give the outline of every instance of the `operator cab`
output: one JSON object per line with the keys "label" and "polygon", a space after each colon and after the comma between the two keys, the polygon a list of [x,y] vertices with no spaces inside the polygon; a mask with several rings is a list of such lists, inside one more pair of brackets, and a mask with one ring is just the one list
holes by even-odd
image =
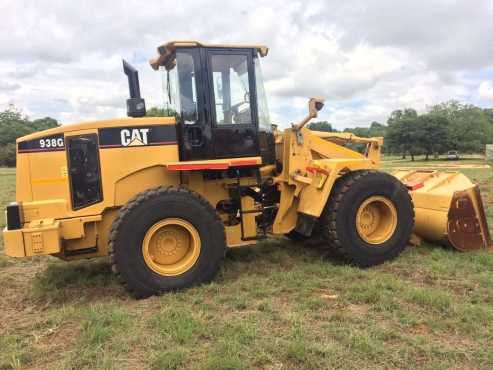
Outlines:
{"label": "operator cab", "polygon": [[159,56],[151,61],[151,66],[162,73],[165,108],[177,118],[180,143],[180,157],[181,161],[261,156],[264,164],[275,162],[274,141],[260,66],[259,58],[267,55],[268,49],[264,46],[233,46],[207,45],[192,41],[185,42],[171,42],[158,47]]}

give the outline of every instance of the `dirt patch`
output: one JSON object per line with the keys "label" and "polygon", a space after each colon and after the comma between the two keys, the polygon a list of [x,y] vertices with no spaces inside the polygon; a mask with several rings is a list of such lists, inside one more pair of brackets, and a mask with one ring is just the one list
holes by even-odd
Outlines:
{"label": "dirt patch", "polygon": [[358,316],[359,317],[363,316],[367,314],[368,314],[370,308],[369,305],[365,304],[350,304],[347,306],[347,310],[353,314]]}
{"label": "dirt patch", "polygon": [[35,275],[45,267],[43,264],[18,264],[2,269],[0,276],[3,288],[2,291],[2,299],[0,299],[0,332],[19,321],[23,321],[24,315],[18,315],[20,313],[33,310],[33,304],[29,299],[29,290]]}
{"label": "dirt patch", "polygon": [[63,353],[67,348],[71,348],[75,342],[81,330],[80,326],[69,322],[70,323],[65,323],[55,327],[47,329],[35,337],[32,345],[41,353],[46,354],[34,363],[32,368],[41,369],[51,369],[54,363],[63,357]]}

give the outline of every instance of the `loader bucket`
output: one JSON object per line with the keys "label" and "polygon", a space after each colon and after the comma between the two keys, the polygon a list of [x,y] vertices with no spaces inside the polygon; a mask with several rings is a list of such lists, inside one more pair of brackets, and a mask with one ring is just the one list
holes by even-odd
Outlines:
{"label": "loader bucket", "polygon": [[460,251],[468,251],[487,248],[493,251],[493,247],[480,194],[479,186],[473,183],[464,175],[458,172],[432,171],[421,170],[415,171],[404,171],[398,170],[393,174],[409,189],[415,209],[415,223],[414,234],[421,239],[451,246]]}

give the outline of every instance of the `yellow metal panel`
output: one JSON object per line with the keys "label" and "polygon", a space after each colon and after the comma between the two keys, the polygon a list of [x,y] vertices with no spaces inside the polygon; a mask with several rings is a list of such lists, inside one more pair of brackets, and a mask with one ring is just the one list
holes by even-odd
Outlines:
{"label": "yellow metal panel", "polygon": [[[36,219],[53,217],[64,218],[101,214],[104,209],[115,206],[115,188],[120,185],[118,202],[123,202],[138,192],[153,186],[179,184],[179,178],[177,174],[168,174],[163,168],[163,176],[157,176],[157,171],[151,176],[145,176],[147,181],[137,182],[128,179],[134,174],[148,167],[160,166],[164,168],[165,162],[178,160],[178,150],[177,145],[166,145],[164,146],[148,146],[106,149],[100,149],[100,160],[102,177],[103,201],[76,211],[71,210],[71,200],[67,167],[66,151],[25,153],[18,154],[16,198],[19,203],[26,204],[26,222]],[[63,134],[67,137],[84,134],[97,133],[97,128],[161,124],[175,125],[175,119],[167,117],[148,117],[150,118],[110,120],[63,126],[28,135],[17,140],[30,140],[56,134]]]}
{"label": "yellow metal panel", "polygon": [[[103,196],[104,200],[96,205],[73,212],[73,216],[80,215],[99,214],[106,208],[124,204],[129,198],[146,189],[160,185],[175,185],[179,183],[179,174],[168,171],[163,166],[169,161],[176,161],[178,158],[178,145],[166,145],[164,146],[141,146],[120,148],[104,149],[100,150],[101,171],[102,175]],[[149,171],[146,169],[153,168]]]}
{"label": "yellow metal panel", "polygon": [[281,198],[278,211],[273,225],[273,234],[285,234],[291,231],[295,228],[297,219],[298,199],[294,197],[296,187],[285,183],[280,183],[279,185],[281,194]]}
{"label": "yellow metal panel", "polygon": [[306,186],[300,191],[298,211],[319,218],[329,197],[334,184],[337,179],[341,174],[346,172],[372,168],[372,162],[368,159],[363,157],[359,159],[327,159],[317,160],[317,165],[321,168],[329,173],[327,178],[322,187],[318,187],[316,183],[312,186]]}
{"label": "yellow metal panel", "polygon": [[361,159],[365,158],[362,154],[342,146],[323,139],[315,135],[311,134],[309,136],[310,143],[308,144],[311,150],[317,153],[323,157],[332,159],[337,158],[348,159]]}
{"label": "yellow metal panel", "polygon": [[17,154],[16,159],[16,201],[32,201],[31,177],[29,159],[29,154]]}
{"label": "yellow metal panel", "polygon": [[67,167],[65,151],[56,151],[52,152],[42,152],[23,154],[29,156],[30,172],[32,195],[32,200],[70,199],[68,177],[64,177],[62,169]]}
{"label": "yellow metal panel", "polygon": [[24,241],[23,237],[22,230],[8,230],[4,227],[3,234],[4,246],[4,250],[6,255],[12,257],[25,257],[26,255],[24,247]]}
{"label": "yellow metal panel", "polygon": [[22,202],[22,209],[23,221],[27,223],[36,220],[43,218],[58,218],[63,217],[67,214],[69,210],[69,206],[66,199],[53,199],[51,200],[40,200],[32,202]]}
{"label": "yellow metal panel", "polygon": [[447,234],[447,219],[448,221],[447,213],[440,210],[432,209],[428,209],[420,207],[415,207],[415,224],[414,231],[417,235],[426,240],[439,241],[445,241]]}
{"label": "yellow metal panel", "polygon": [[52,219],[42,219],[44,220],[32,221],[27,227],[22,230],[24,238],[26,256],[31,256],[43,254],[52,254],[61,252],[60,223]]}
{"label": "yellow metal panel", "polygon": [[[136,194],[149,188],[161,185],[177,185],[180,181],[179,173],[166,170],[165,165],[168,161],[176,161],[178,157],[178,145],[165,145],[163,146],[146,146],[104,149],[100,149],[100,161],[102,178],[103,200],[96,204],[75,211],[71,209],[71,198],[67,173],[67,166],[66,153],[62,151],[52,152],[27,153],[19,155],[21,159],[18,166],[17,183],[17,201],[21,203],[24,213],[25,223],[36,219],[53,217],[58,219],[89,216],[100,214],[107,208],[121,205]],[[69,136],[98,132],[89,125],[80,125],[81,131],[69,131]],[[158,123],[164,119],[150,120],[139,120],[132,120],[133,126],[142,121],[144,124]],[[31,180],[27,188],[25,184],[26,178]],[[116,125],[112,120],[106,123],[111,126]],[[116,120],[120,124],[128,121]]]}
{"label": "yellow metal panel", "polygon": [[113,205],[123,205],[131,198],[137,194],[147,189],[163,185],[178,185],[180,181],[179,174],[169,171],[163,165],[156,165],[158,166],[147,167],[136,171],[118,180],[114,186],[115,192]]}
{"label": "yellow metal panel", "polygon": [[101,214],[94,216],[76,218],[73,218],[60,220],[61,226],[61,234],[62,238],[66,240],[71,239],[75,239],[80,238],[84,236],[84,224],[87,223],[100,221],[102,218]]}
{"label": "yellow metal panel", "polygon": [[241,228],[240,230],[241,225],[239,224],[235,224],[237,225],[230,226],[226,226],[225,228],[227,244],[228,247],[235,247],[249,245],[256,244],[256,240],[245,241],[241,239]]}
{"label": "yellow metal panel", "polygon": [[[255,221],[255,217],[261,213],[249,213],[243,214],[242,221],[243,226],[244,238],[252,238],[257,236],[257,226]],[[254,210],[254,200],[250,197],[244,196],[241,200],[242,204],[242,208],[244,211],[249,210]]]}
{"label": "yellow metal panel", "polygon": [[313,179],[309,177],[305,176],[300,176],[302,175],[293,174],[295,175],[292,175],[293,180],[303,183],[307,185],[311,185],[313,181]]}
{"label": "yellow metal panel", "polygon": [[79,238],[64,240],[64,250],[68,251],[72,251],[80,249],[92,248],[97,246],[97,233],[98,231],[96,222],[86,222],[82,224],[83,230],[83,235]]}
{"label": "yellow metal panel", "polygon": [[97,256],[103,256],[108,254],[108,244],[109,236],[112,224],[114,220],[118,214],[118,209],[114,208],[105,211],[102,216],[103,216],[101,221],[98,225],[98,238],[97,242],[98,250]]}

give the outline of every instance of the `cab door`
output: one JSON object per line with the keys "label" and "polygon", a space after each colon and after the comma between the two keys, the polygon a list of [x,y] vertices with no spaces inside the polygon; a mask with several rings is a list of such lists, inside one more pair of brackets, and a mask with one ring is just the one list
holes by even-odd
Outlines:
{"label": "cab door", "polygon": [[177,50],[175,58],[175,67],[168,73],[166,90],[170,101],[175,100],[174,104],[179,115],[178,124],[178,131],[180,142],[180,158],[183,161],[198,160],[204,160],[213,158],[213,147],[210,115],[207,102],[208,101],[207,86],[207,73],[203,67],[205,63],[205,57],[201,55],[200,49],[194,48],[185,48]]}
{"label": "cab door", "polygon": [[230,158],[255,156],[259,155],[257,111],[256,105],[253,60],[253,51],[249,49],[206,49],[205,53],[207,61],[209,99],[211,112],[212,144],[214,158]]}

